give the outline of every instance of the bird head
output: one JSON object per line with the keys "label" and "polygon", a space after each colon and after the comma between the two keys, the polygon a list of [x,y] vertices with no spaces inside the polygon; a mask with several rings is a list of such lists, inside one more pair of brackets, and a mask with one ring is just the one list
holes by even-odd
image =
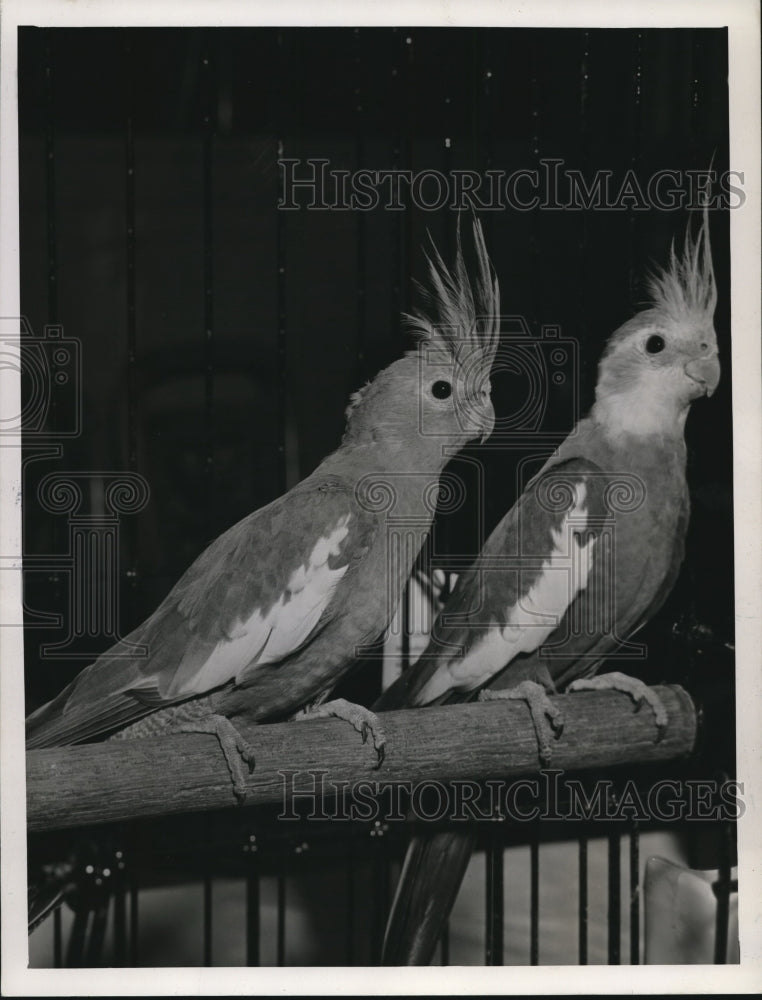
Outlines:
{"label": "bird head", "polygon": [[499,339],[499,286],[486,250],[481,224],[475,218],[472,223],[477,272],[471,281],[464,260],[458,219],[456,259],[451,272],[432,243],[432,251],[428,258],[429,286],[417,285],[423,306],[405,318],[417,341],[417,347],[379,373],[373,381],[353,395],[347,411],[347,429],[343,440],[348,443],[375,441],[405,442],[406,447],[444,455],[443,446],[461,447],[474,438],[486,439],[493,430],[495,417],[490,397],[490,370]]}
{"label": "bird head", "polygon": [[695,240],[687,228],[682,254],[678,256],[672,243],[669,266],[651,275],[648,284],[651,300],[648,307],[621,326],[609,339],[599,365],[595,411],[600,422],[609,430],[627,430],[633,433],[668,432],[672,426],[681,432],[690,403],[700,396],[712,394],[718,385],[720,374],[717,343],[713,320],[717,297],[709,239],[708,216],[705,208],[701,227]]}

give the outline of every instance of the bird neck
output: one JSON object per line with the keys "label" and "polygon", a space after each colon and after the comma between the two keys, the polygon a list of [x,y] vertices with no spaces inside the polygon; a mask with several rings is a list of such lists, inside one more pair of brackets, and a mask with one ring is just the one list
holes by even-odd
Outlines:
{"label": "bird neck", "polygon": [[430,528],[439,498],[438,488],[441,472],[451,456],[444,453],[441,440],[434,449],[429,442],[426,448],[406,448],[401,442],[378,445],[343,445],[334,453],[326,458],[313,475],[318,478],[330,474],[339,476],[355,488],[360,506],[401,526],[402,522],[413,540],[410,558],[415,558]]}
{"label": "bird neck", "polygon": [[352,479],[358,479],[366,475],[414,474],[423,476],[438,477],[451,457],[443,446],[441,438],[434,437],[422,439],[418,436],[407,440],[396,438],[345,442],[321,463],[320,473],[328,472],[342,475]]}
{"label": "bird neck", "polygon": [[628,391],[608,394],[599,392],[590,415],[605,436],[615,443],[630,438],[659,438],[672,441],[683,440],[684,428],[689,404],[682,404],[673,399],[644,394],[639,387],[634,386]]}

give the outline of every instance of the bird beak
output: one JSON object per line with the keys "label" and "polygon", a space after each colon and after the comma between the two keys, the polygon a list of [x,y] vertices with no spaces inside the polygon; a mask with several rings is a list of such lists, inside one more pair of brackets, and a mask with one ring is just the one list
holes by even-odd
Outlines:
{"label": "bird beak", "polygon": [[706,395],[711,396],[717,387],[720,377],[720,366],[717,351],[711,354],[693,359],[686,364],[684,370],[686,375],[701,386]]}

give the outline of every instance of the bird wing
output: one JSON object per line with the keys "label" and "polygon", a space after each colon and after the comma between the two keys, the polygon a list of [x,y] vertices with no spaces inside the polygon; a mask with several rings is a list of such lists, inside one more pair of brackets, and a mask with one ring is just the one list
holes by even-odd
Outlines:
{"label": "bird wing", "polygon": [[687,488],[682,496],[674,539],[672,555],[668,571],[665,575],[658,589],[647,607],[643,611],[631,634],[635,633],[645,626],[659,611],[674,587],[681,569],[685,553],[685,544],[690,516],[690,500]]}
{"label": "bird wing", "polygon": [[352,486],[337,476],[305,481],[286,495],[243,519],[216,539],[190,567],[151,617],[127,637],[127,642],[145,647],[144,656],[126,655],[124,643],[111,648],[83,671],[60,695],[27,718],[27,746],[63,745],[90,739],[169,704],[202,695],[237,680],[245,669],[281,661],[324,627],[336,611],[335,592],[340,581],[361,563],[371,544],[376,519],[356,502]]}
{"label": "bird wing", "polygon": [[374,706],[381,710],[408,705],[424,705],[448,700],[463,700],[514,661],[531,654],[556,633],[569,607],[587,586],[595,567],[596,543],[608,515],[603,499],[605,479],[596,463],[582,457],[574,457],[548,464],[528,485],[519,500],[494,529],[471,568],[459,578],[452,595],[435,624],[430,643],[414,667],[403,673]]}

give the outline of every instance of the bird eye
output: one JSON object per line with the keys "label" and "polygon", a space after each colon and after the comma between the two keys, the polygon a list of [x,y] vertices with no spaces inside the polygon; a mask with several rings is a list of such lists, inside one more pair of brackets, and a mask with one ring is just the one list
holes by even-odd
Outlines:
{"label": "bird eye", "polygon": [[655,334],[650,336],[646,342],[646,351],[651,354],[656,354],[661,352],[665,346],[665,340],[660,336]]}
{"label": "bird eye", "polygon": [[452,392],[452,385],[447,381],[443,380],[439,380],[432,384],[431,390],[432,394],[436,399],[443,400],[449,398]]}

